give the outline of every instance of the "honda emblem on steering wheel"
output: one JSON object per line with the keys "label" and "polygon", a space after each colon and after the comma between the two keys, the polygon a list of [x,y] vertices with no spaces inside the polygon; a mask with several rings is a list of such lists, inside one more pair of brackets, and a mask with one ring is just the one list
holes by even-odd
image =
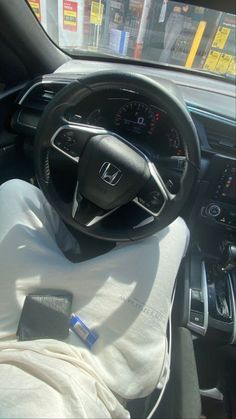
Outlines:
{"label": "honda emblem on steering wheel", "polygon": [[99,174],[102,180],[112,186],[116,186],[120,180],[122,176],[122,171],[112,164],[108,162],[104,162],[101,167],[99,171]]}

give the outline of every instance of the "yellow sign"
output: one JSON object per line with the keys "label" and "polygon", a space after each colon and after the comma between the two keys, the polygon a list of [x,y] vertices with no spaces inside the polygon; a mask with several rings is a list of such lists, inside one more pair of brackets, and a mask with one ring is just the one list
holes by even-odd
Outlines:
{"label": "yellow sign", "polygon": [[230,29],[226,27],[220,26],[218,29],[212,44],[213,49],[214,48],[223,49],[229,36],[231,29]]}
{"label": "yellow sign", "polygon": [[203,68],[206,70],[210,71],[214,71],[217,64],[220,56],[220,52],[219,52],[212,50],[211,49],[208,55]]}
{"label": "yellow sign", "polygon": [[227,71],[232,60],[233,56],[228,54],[224,54],[222,53],[215,68],[215,71],[219,73],[225,74]]}
{"label": "yellow sign", "polygon": [[232,59],[232,61],[230,63],[227,73],[232,74],[236,76],[236,63],[235,59]]}
{"label": "yellow sign", "polygon": [[91,24],[100,25],[102,24],[102,20],[103,16],[104,5],[103,4],[98,2],[92,1],[91,8],[90,18],[90,22]]}

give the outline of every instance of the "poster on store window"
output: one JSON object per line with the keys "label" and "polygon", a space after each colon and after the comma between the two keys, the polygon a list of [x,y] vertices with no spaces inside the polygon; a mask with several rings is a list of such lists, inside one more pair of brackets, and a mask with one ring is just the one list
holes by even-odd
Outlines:
{"label": "poster on store window", "polygon": [[58,30],[59,46],[63,48],[75,49],[83,47],[83,36],[84,14],[84,0],[58,0]]}
{"label": "poster on store window", "polygon": [[227,13],[223,13],[220,20],[219,25],[216,30],[214,37],[203,68],[206,70],[221,74],[225,74],[229,76],[236,76],[235,53],[236,25],[236,20],[235,16]]}
{"label": "poster on store window", "polygon": [[[53,7],[54,3],[55,2],[49,3],[47,2],[50,0],[28,0],[28,3],[30,6],[35,15],[46,31],[48,32],[48,27],[50,24],[48,25],[48,20],[52,20],[49,11],[50,8],[50,11],[54,12],[55,7]],[[53,17],[54,15],[56,13],[53,13]]]}
{"label": "poster on store window", "polygon": [[41,23],[41,9],[40,0],[28,0],[29,4],[31,7],[36,16]]}
{"label": "poster on store window", "polygon": [[78,3],[74,1],[71,1],[63,0],[63,26],[64,30],[73,31],[73,32],[77,32],[78,12]]}

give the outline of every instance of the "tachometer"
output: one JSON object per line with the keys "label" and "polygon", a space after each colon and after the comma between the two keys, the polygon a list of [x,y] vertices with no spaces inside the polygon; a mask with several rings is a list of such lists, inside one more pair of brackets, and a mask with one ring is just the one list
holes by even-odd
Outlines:
{"label": "tachometer", "polygon": [[159,112],[157,117],[155,112],[151,108],[151,107],[144,103],[136,101],[132,101],[122,106],[118,111],[115,116],[114,123],[116,127],[118,127],[121,132],[128,132],[133,133],[137,135],[145,134],[152,135],[153,131],[154,131],[157,120],[156,118],[159,117]]}

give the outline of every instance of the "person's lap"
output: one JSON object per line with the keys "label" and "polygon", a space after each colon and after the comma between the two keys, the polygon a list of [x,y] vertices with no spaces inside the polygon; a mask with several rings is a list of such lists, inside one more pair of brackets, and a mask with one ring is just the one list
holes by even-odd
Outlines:
{"label": "person's lap", "polygon": [[[71,251],[79,252],[78,244],[46,201],[41,192],[31,185],[21,181],[10,181],[0,187],[0,259],[1,273],[0,314],[0,349],[5,350],[9,345],[16,350],[21,347],[23,352],[40,348],[44,351],[51,347],[50,354],[53,360],[60,354],[69,358],[71,365],[82,362],[104,385],[122,397],[133,398],[145,396],[153,390],[159,381],[166,358],[166,329],[175,277],[188,242],[188,230],[182,219],[178,219],[163,231],[143,241],[116,247],[108,253],[80,263],[73,263],[63,254]],[[73,292],[73,311],[79,314],[89,327],[97,330],[99,338],[91,351],[87,350],[77,336],[71,333],[66,343],[48,340],[23,343],[15,341],[15,334],[25,296],[30,293],[42,289],[64,289]]]}

